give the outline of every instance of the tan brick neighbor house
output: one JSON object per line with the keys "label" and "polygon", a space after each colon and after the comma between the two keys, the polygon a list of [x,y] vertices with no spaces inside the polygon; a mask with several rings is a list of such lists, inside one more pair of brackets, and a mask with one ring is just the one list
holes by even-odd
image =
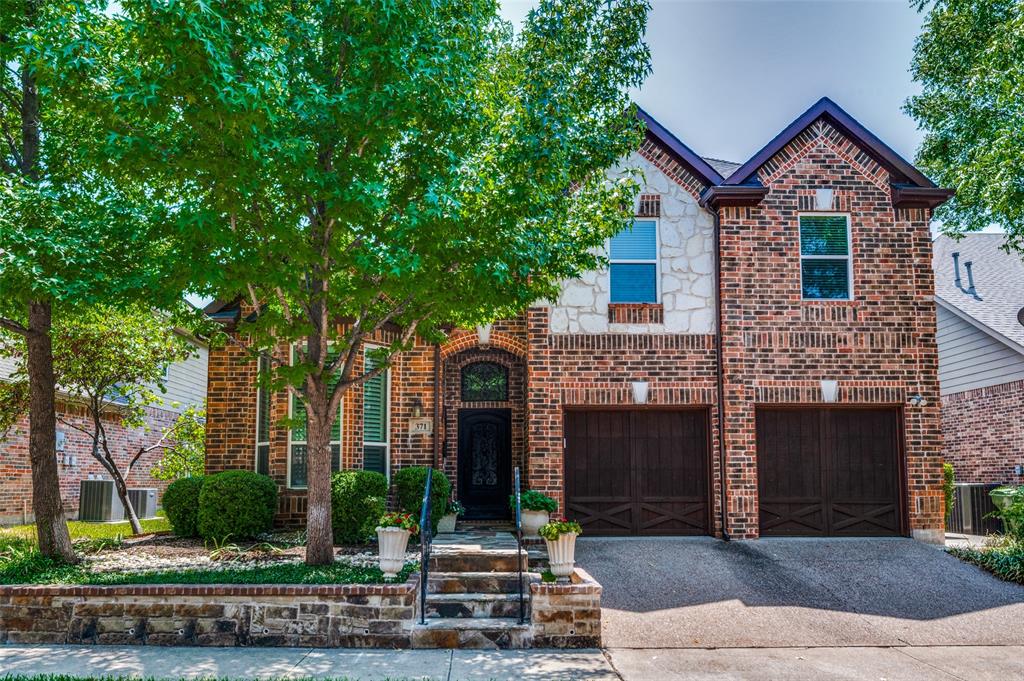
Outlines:
{"label": "tan brick neighbor house", "polygon": [[[932,210],[949,196],[832,102],[823,98],[743,165],[701,158],[643,111],[647,139],[623,164],[640,167],[646,179],[631,228],[609,241],[609,268],[566,283],[560,298],[479,330],[456,330],[443,345],[420,344],[398,358],[386,377],[346,396],[336,437],[337,467],[392,471],[403,466],[433,464],[446,470],[471,518],[505,517],[513,467],[519,466],[529,487],[555,496],[563,512],[594,535],[712,534],[751,539],[763,535],[904,535],[937,542],[943,540],[940,411],[929,222]],[[208,470],[243,468],[269,473],[281,486],[279,522],[300,523],[304,514],[305,448],[301,435],[278,424],[290,409],[286,396],[256,390],[258,366],[232,345],[211,353],[209,371]],[[237,305],[213,303],[207,312],[229,322],[240,313]]]}

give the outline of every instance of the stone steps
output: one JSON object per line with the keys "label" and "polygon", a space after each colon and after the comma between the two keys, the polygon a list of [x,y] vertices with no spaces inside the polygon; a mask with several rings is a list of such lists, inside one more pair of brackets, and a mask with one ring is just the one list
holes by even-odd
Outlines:
{"label": "stone steps", "polygon": [[[428,579],[427,592],[433,594],[464,594],[469,593],[492,594],[503,594],[518,593],[519,585],[519,576],[517,572],[431,572]],[[524,589],[528,587],[529,579],[528,574],[524,573],[523,578]]]}
{"label": "stone steps", "polygon": [[432,553],[429,567],[431,572],[515,572],[521,563],[524,572],[528,567],[528,554],[524,551],[521,562],[516,550],[485,550],[469,551],[455,550],[451,547],[446,546],[443,550],[435,549]]}
{"label": "stone steps", "polygon": [[411,633],[412,648],[514,649],[530,647],[530,627],[527,623],[520,625],[516,618],[435,618],[422,625],[416,623]]}
{"label": "stone steps", "polygon": [[[519,593],[450,593],[448,594],[429,594],[426,600],[426,618],[473,618],[477,619],[518,618],[520,613]],[[525,595],[526,607],[528,608],[528,595]]]}

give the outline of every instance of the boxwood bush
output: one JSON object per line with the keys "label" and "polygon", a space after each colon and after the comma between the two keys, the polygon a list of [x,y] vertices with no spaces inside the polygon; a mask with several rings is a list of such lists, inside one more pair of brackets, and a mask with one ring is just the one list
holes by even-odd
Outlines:
{"label": "boxwood bush", "polygon": [[229,537],[235,540],[252,538],[271,529],[277,498],[277,486],[270,477],[243,470],[234,470],[206,476],[199,496],[198,517],[199,534],[206,540],[222,541]]}
{"label": "boxwood bush", "polygon": [[373,535],[378,520],[385,512],[388,487],[386,476],[378,472],[361,470],[348,470],[335,473],[332,477],[332,524],[335,544],[357,544],[366,543]]}
{"label": "boxwood bush", "polygon": [[[423,493],[426,482],[427,467],[414,466],[400,469],[392,476],[396,489],[399,506],[405,512],[414,514],[418,523],[421,514]],[[431,506],[431,521],[432,531],[436,533],[438,522],[446,513],[448,501],[451,491],[451,485],[446,475],[440,470],[432,469]]]}
{"label": "boxwood bush", "polygon": [[174,534],[181,537],[199,537],[198,517],[199,499],[205,476],[193,476],[172,481],[164,493],[162,500],[163,507]]}

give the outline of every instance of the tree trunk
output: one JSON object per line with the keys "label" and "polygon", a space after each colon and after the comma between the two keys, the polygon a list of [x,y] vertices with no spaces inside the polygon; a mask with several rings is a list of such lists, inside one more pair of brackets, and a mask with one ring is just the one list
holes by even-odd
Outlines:
{"label": "tree trunk", "polygon": [[78,558],[73,550],[60,495],[59,476],[56,459],[56,415],[55,402],[56,384],[54,372],[51,336],[52,311],[50,302],[36,301],[29,304],[29,331],[26,338],[30,396],[29,411],[29,445],[32,479],[33,503],[39,550],[43,555],[70,563],[78,562]]}
{"label": "tree trunk", "polygon": [[126,516],[132,528],[132,534],[139,535],[143,533],[143,529],[136,513],[127,495],[127,484],[118,470],[113,476],[116,491],[121,502]]}
{"label": "tree trunk", "polygon": [[325,565],[334,561],[332,516],[331,481],[331,458],[330,437],[333,421],[337,414],[331,414],[327,404],[328,400],[322,391],[312,391],[320,393],[312,395],[307,410],[307,526],[306,565]]}

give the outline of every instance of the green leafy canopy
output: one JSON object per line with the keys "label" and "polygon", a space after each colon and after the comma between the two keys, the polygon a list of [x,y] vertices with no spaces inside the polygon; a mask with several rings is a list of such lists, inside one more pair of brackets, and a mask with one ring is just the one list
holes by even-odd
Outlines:
{"label": "green leafy canopy", "polygon": [[936,215],[943,220],[943,230],[954,235],[977,230],[996,224],[1006,229],[1008,245],[1024,253],[1024,4],[1019,0],[912,0],[919,10],[927,10],[923,31],[916,41],[911,69],[915,80],[923,86],[920,94],[909,98],[905,109],[927,133],[917,159],[939,184],[956,188],[957,193]]}

